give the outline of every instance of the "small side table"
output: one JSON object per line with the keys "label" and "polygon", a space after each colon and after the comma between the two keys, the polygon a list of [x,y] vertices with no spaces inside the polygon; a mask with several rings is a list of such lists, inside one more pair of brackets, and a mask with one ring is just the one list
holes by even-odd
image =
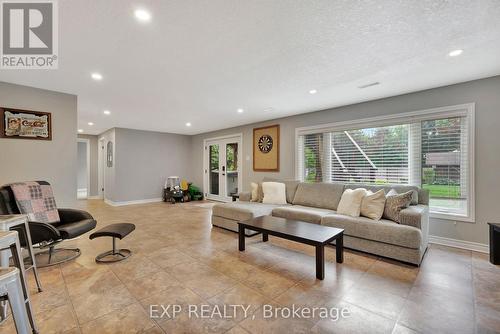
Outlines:
{"label": "small side table", "polygon": [[[31,263],[31,265],[25,268],[25,272],[31,269],[33,270],[35,279],[37,286],[39,292],[42,292],[42,287],[39,278],[35,260],[35,257],[32,244],[30,230],[28,221],[26,215],[18,214],[20,215],[0,215],[0,231],[10,231],[10,228],[21,225],[25,227],[21,229],[25,239],[27,243],[26,247],[28,252]],[[3,250],[5,251],[0,251],[0,267],[9,267],[9,255],[10,255],[8,250]]]}
{"label": "small side table", "polygon": [[490,244],[490,262],[495,265],[500,265],[500,224],[496,223],[488,223],[489,224]]}

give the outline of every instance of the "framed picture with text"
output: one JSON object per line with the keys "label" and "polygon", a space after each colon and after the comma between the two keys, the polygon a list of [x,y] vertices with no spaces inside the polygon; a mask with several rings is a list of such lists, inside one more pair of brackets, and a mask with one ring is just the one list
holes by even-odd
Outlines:
{"label": "framed picture with text", "polygon": [[0,138],[24,139],[41,140],[52,140],[52,132],[51,113],[16,109],[1,107],[0,110]]}
{"label": "framed picture with text", "polygon": [[253,170],[256,171],[279,172],[280,164],[280,125],[272,125],[270,126],[262,127],[253,129]]}

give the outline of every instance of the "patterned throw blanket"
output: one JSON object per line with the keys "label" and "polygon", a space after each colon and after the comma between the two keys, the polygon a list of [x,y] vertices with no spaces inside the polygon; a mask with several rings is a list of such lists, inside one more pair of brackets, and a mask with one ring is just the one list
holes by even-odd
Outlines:
{"label": "patterned throw blanket", "polygon": [[51,185],[46,182],[41,182],[31,181],[29,182],[25,182],[13,183],[9,185],[13,192],[19,210],[22,214],[26,214],[28,216],[28,220],[33,222],[52,223],[59,222],[60,220],[54,196],[52,190]]}

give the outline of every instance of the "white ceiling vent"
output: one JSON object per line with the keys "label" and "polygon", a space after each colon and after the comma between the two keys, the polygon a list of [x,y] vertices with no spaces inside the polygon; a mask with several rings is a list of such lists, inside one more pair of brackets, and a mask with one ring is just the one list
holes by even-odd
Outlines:
{"label": "white ceiling vent", "polygon": [[371,83],[366,84],[359,86],[357,87],[361,89],[362,89],[378,85],[381,83],[379,82],[373,82]]}

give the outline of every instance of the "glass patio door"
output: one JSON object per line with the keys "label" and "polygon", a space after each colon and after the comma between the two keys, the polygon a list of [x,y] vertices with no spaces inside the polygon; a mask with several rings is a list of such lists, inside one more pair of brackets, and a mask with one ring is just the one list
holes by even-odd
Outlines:
{"label": "glass patio door", "polygon": [[220,192],[219,190],[220,182],[220,169],[221,171],[219,149],[220,145],[217,143],[208,145],[209,153],[209,167],[208,174],[209,172],[208,178],[209,184],[208,191],[208,195],[219,196]]}
{"label": "glass patio door", "polygon": [[240,152],[241,142],[241,137],[233,137],[224,139],[206,140],[205,151],[205,196],[209,199],[224,201],[231,201],[231,196],[238,193],[241,186],[241,179],[240,175],[241,169],[241,156]]}
{"label": "glass patio door", "polygon": [[239,146],[238,142],[225,142],[225,155],[224,159],[226,172],[223,176],[225,188],[225,196],[230,197],[234,194],[238,194],[239,190],[239,179],[238,158],[239,154],[238,150]]}

